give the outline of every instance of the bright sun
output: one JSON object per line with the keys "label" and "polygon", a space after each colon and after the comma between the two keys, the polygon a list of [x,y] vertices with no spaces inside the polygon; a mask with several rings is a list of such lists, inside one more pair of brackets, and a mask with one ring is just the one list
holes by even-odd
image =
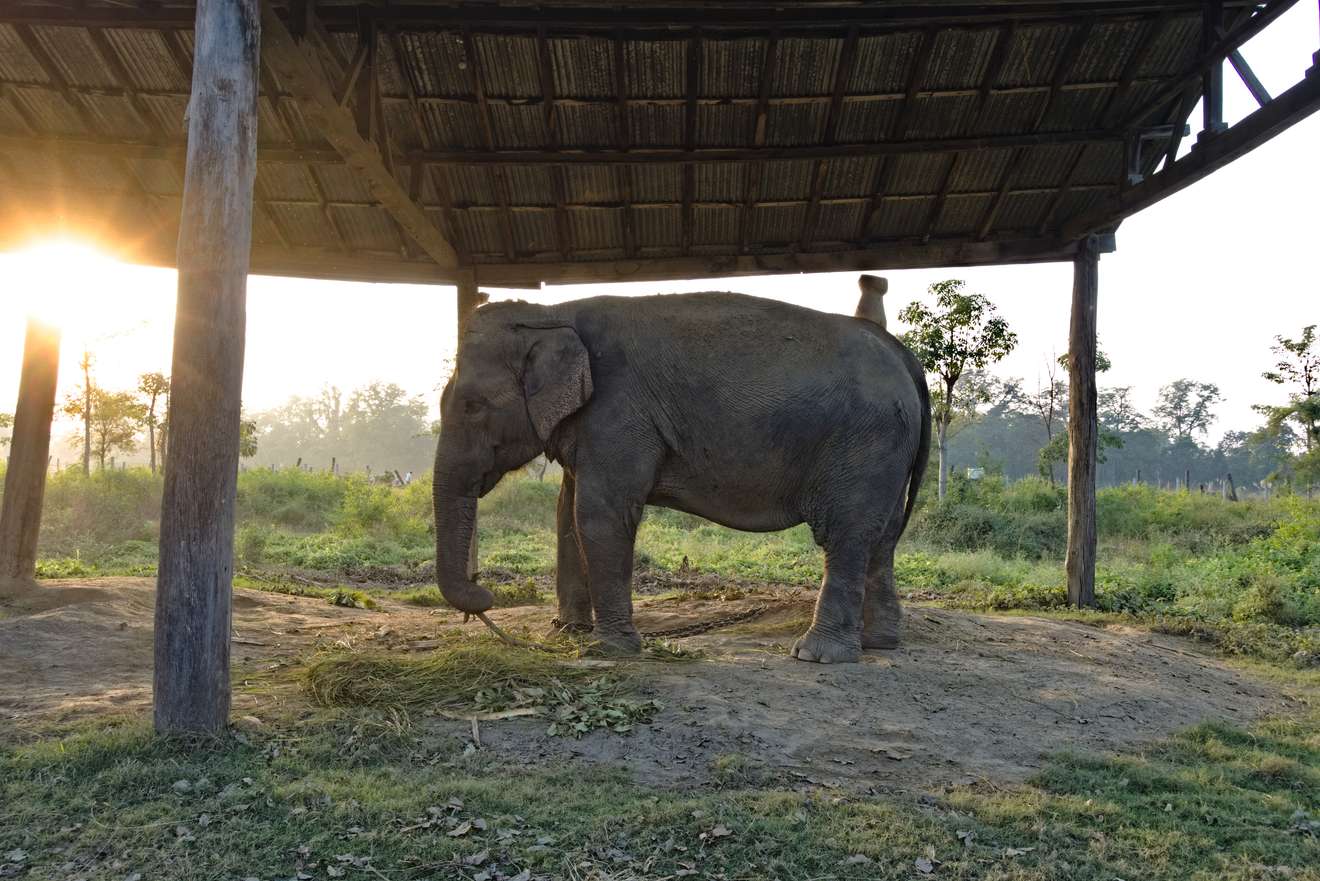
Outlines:
{"label": "bright sun", "polygon": [[120,263],[89,245],[70,239],[52,239],[38,242],[18,251],[0,255],[0,271],[6,282],[5,287],[14,293],[11,303],[25,314],[62,328],[66,336],[91,340],[125,321],[134,311],[141,294],[148,288],[158,288],[160,283],[141,274],[153,271]]}

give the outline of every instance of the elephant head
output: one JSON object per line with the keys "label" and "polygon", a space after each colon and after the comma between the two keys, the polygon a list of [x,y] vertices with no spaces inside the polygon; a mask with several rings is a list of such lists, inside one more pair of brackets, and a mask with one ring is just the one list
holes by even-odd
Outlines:
{"label": "elephant head", "polygon": [[444,599],[461,611],[477,613],[492,607],[493,594],[467,577],[468,551],[476,521],[477,499],[494,487],[505,473],[523,465],[543,451],[559,424],[586,404],[593,391],[588,352],[574,327],[545,308],[522,303],[506,303],[481,307],[472,317],[460,341],[456,368],[441,397],[441,428],[434,469],[433,498],[436,527],[436,574]]}

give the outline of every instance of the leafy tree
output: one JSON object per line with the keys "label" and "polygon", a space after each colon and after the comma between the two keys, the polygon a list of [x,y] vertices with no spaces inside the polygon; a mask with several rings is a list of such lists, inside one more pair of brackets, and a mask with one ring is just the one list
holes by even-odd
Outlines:
{"label": "leafy tree", "polygon": [[1216,384],[1199,382],[1183,378],[1175,381],[1161,388],[1159,402],[1153,410],[1162,427],[1177,439],[1190,439],[1193,435],[1206,433],[1213,418],[1213,408],[1222,398]]}
{"label": "leafy tree", "polygon": [[96,389],[91,372],[93,357],[90,351],[84,350],[79,366],[83,376],[83,385],[67,398],[63,409],[66,414],[81,419],[83,424],[81,436],[83,452],[83,471],[85,476],[90,475],[90,467],[92,452],[92,440],[94,433],[92,424],[95,410],[94,399]]}
{"label": "leafy tree", "polygon": [[[1053,485],[1053,465],[1066,462],[1069,454],[1069,435],[1065,432],[1059,432],[1038,451],[1038,467],[1042,477],[1048,477]],[[1099,432],[1097,446],[1097,462],[1102,465],[1107,461],[1105,450],[1113,448],[1122,448],[1124,444],[1123,438],[1116,433],[1101,427]]]}
{"label": "leafy tree", "polygon": [[153,476],[157,471],[157,430],[161,424],[161,418],[158,414],[158,408],[168,409],[168,398],[170,391],[170,380],[161,372],[151,372],[140,375],[138,390],[147,400],[144,422],[147,428],[150,457],[150,469]]}
{"label": "leafy tree", "polygon": [[899,319],[911,327],[901,338],[930,373],[939,377],[940,384],[932,395],[933,415],[937,430],[939,457],[938,495],[941,500],[946,496],[948,472],[948,430],[959,405],[957,394],[958,382],[970,368],[979,369],[1003,359],[1016,346],[1017,338],[984,295],[964,292],[965,281],[946,280],[933,283],[927,291],[935,300],[933,309],[919,301],[911,303],[900,312]]}
{"label": "leafy tree", "polygon": [[1263,373],[1263,378],[1280,385],[1291,386],[1288,405],[1264,408],[1268,418],[1273,425],[1291,419],[1300,425],[1306,452],[1320,449],[1320,349],[1315,349],[1316,325],[1309,325],[1303,329],[1301,336],[1296,340],[1278,336],[1271,350],[1279,360],[1273,369]]}
{"label": "leafy tree", "polygon": [[[10,429],[13,425],[13,415],[5,413],[0,413],[0,429]],[[0,439],[0,447],[8,445],[10,441],[10,437],[4,437]]]}
{"label": "leafy tree", "polygon": [[76,436],[74,445],[81,445],[95,455],[101,471],[105,471],[107,459],[116,451],[127,453],[137,449],[137,429],[145,420],[146,408],[132,392],[110,392],[94,386],[87,400],[72,397],[63,408],[69,415],[84,419],[84,425],[90,425],[90,433]]}
{"label": "leafy tree", "polygon": [[1098,391],[1098,416],[1101,426],[1115,432],[1133,432],[1142,430],[1148,427],[1148,420],[1131,401],[1131,386],[1102,389]]}
{"label": "leafy tree", "polygon": [[240,416],[240,443],[239,450],[241,459],[253,458],[257,453],[259,448],[258,429],[257,421]]}

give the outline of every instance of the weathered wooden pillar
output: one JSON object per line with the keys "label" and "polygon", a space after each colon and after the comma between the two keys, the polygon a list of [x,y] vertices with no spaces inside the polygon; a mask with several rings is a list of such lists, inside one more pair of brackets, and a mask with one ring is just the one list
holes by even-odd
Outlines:
{"label": "weathered wooden pillar", "polygon": [[[1198,136],[1198,144],[1227,130],[1223,117],[1223,60],[1211,65],[1202,76],[1202,88],[1203,129]],[[1223,15],[1223,0],[1203,0],[1203,12],[1201,46],[1202,52],[1207,52],[1219,39]]]}
{"label": "weathered wooden pillar", "polygon": [[27,326],[19,393],[14,421],[0,517],[0,594],[35,577],[37,549],[49,458],[51,428],[57,389],[61,334],[57,328],[30,317]]}
{"label": "weathered wooden pillar", "polygon": [[[479,292],[474,271],[468,271],[459,274],[456,285],[457,301],[457,328],[456,357],[468,321],[478,307],[485,299]],[[469,548],[468,577],[473,580],[479,570],[478,549],[478,530],[475,519]]]}
{"label": "weathered wooden pillar", "polygon": [[1089,236],[1080,243],[1075,259],[1069,346],[1070,395],[1069,400],[1068,519],[1066,568],[1069,603],[1079,608],[1093,606],[1097,534],[1096,521],[1096,480],[1098,428],[1096,373],[1098,268],[1100,245],[1097,237]]}
{"label": "weathered wooden pillar", "polygon": [[261,0],[198,0],[185,181],[178,244],[178,287],[172,378],[169,451],[163,494],[155,623],[154,705],[156,730],[217,732],[226,728],[230,706],[230,646],[234,508],[239,458],[240,410],[245,340],[246,279],[250,258],[252,194],[256,165],[257,103]]}

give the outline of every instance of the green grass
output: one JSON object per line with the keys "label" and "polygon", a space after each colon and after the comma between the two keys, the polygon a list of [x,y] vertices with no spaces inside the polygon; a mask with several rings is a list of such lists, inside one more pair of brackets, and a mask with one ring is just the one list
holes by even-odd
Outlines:
{"label": "green grass", "polygon": [[[1097,578],[1097,606],[1153,626],[1208,639],[1227,651],[1306,664],[1320,661],[1320,502],[1291,497],[1228,503],[1216,496],[1162,491],[1143,486],[1110,488],[1099,492],[1100,551]],[[391,593],[418,605],[439,605],[438,593],[418,586],[432,582],[433,545],[428,482],[424,477],[403,490],[304,472],[250,471],[240,475],[236,555],[243,571],[259,576],[250,586],[282,581],[290,571],[332,586],[353,582],[374,597]],[[917,512],[897,559],[899,587],[911,596],[975,610],[1057,610],[1067,605],[1062,564],[1065,491],[1037,478],[1008,484],[994,477],[975,482],[956,477],[944,502],[929,502]],[[68,470],[51,481],[39,571],[41,577],[153,576],[156,562],[154,531],[160,480],[138,470],[86,477]],[[740,533],[679,512],[649,508],[637,535],[636,566],[663,572],[693,572],[731,579],[803,585],[820,583],[824,559],[805,525],[772,534]],[[530,578],[546,579],[554,572],[558,483],[511,476],[480,502],[481,564],[485,571],[498,574],[497,604],[518,605],[545,600]]]}
{"label": "green grass", "polygon": [[921,878],[916,861],[929,859],[933,877],[1014,881],[1139,879],[1185,881],[1285,878],[1314,881],[1320,872],[1320,716],[1268,721],[1250,729],[1201,725],[1137,754],[1056,756],[1026,785],[956,789],[925,805],[908,798],[789,792],[767,785],[754,757],[724,753],[710,769],[720,788],[676,792],[631,782],[618,773],[545,762],[510,769],[393,711],[324,710],[302,723],[258,729],[237,742],[157,739],[140,725],[128,724],[0,749],[0,860],[22,877],[72,877],[119,880],[134,875],[201,879],[323,877],[410,879],[472,877],[479,869],[462,870],[465,858],[513,877],[525,869],[544,878],[672,878],[691,868],[699,878]]}

